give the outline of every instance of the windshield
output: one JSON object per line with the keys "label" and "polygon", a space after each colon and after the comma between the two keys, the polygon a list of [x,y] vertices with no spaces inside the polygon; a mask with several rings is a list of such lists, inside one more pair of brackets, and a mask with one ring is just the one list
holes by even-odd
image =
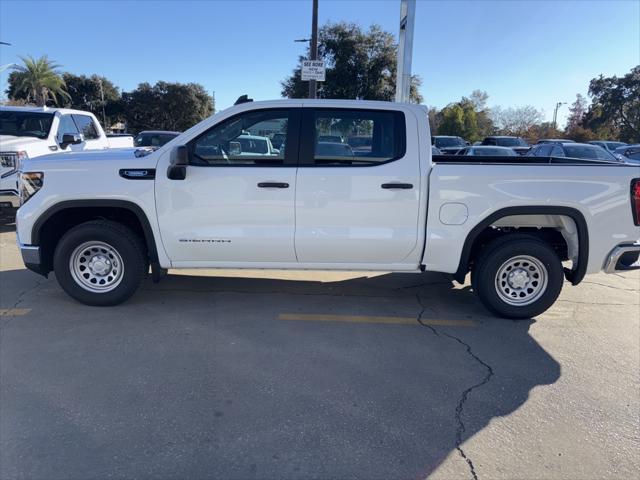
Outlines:
{"label": "windshield", "polygon": [[50,113],[28,112],[16,111],[0,111],[0,135],[23,136],[34,137],[44,139],[48,137],[51,127],[54,115]]}
{"label": "windshield", "polygon": [[450,138],[435,138],[435,145],[437,148],[450,147],[461,147],[466,145],[460,138],[456,137]]}
{"label": "windshield", "polygon": [[588,145],[564,145],[564,152],[567,157],[583,159],[590,159],[601,160],[616,161],[616,158],[606,150],[598,146]]}
{"label": "windshield", "polygon": [[140,147],[159,147],[164,145],[177,136],[177,134],[139,134],[135,140],[135,146]]}
{"label": "windshield", "polygon": [[625,143],[621,142],[606,142],[606,145],[609,150],[615,150],[615,149],[626,145]]}
{"label": "windshield", "polygon": [[323,142],[319,142],[316,147],[316,156],[353,156],[353,152],[350,146],[346,144],[336,143]]}
{"label": "windshield", "polygon": [[516,152],[512,150],[508,149],[496,148],[473,148],[471,155],[484,156],[517,156]]}
{"label": "windshield", "polygon": [[239,136],[236,140],[241,144],[241,148],[243,153],[265,154],[269,153],[268,143],[266,138],[254,137],[247,137]]}
{"label": "windshield", "polygon": [[503,138],[497,138],[497,145],[507,147],[527,147],[528,145],[522,138],[516,137],[507,137]]}
{"label": "windshield", "polygon": [[369,147],[371,146],[371,137],[349,137],[347,142],[350,146],[354,148]]}

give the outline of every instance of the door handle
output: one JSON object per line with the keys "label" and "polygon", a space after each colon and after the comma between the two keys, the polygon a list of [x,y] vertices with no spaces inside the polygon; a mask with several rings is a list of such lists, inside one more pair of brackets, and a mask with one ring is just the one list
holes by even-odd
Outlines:
{"label": "door handle", "polygon": [[260,188],[287,188],[289,187],[289,183],[279,182],[261,182],[256,185]]}
{"label": "door handle", "polygon": [[414,185],[407,183],[386,183],[381,185],[381,188],[386,189],[412,189]]}

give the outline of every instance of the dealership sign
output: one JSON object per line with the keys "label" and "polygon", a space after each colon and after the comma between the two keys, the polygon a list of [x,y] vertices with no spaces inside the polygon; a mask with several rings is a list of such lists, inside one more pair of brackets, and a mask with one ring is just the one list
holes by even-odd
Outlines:
{"label": "dealership sign", "polygon": [[301,75],[301,79],[304,81],[314,80],[319,81],[325,81],[325,66],[324,61],[320,60],[303,60],[302,63]]}

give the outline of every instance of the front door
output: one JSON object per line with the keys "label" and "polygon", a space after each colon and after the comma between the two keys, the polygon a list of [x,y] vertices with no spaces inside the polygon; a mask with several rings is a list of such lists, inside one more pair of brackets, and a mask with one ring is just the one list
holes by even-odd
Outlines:
{"label": "front door", "polygon": [[[190,163],[184,180],[167,179],[166,171],[158,170],[156,181],[156,203],[162,239],[166,251],[174,266],[192,267],[259,266],[267,267],[272,263],[295,263],[294,236],[295,217],[294,208],[300,115],[300,108],[254,110],[239,114],[217,124],[188,143]],[[278,139],[276,149],[271,141],[274,137]],[[161,159],[160,166],[167,163]]]}
{"label": "front door", "polygon": [[398,268],[409,264],[416,268],[422,248],[418,245],[420,204],[426,200],[420,198],[420,162],[418,156],[417,122],[412,113],[396,110],[304,108],[299,168],[297,182],[295,246],[299,262],[307,264],[348,264],[349,268],[370,268],[384,264]]}

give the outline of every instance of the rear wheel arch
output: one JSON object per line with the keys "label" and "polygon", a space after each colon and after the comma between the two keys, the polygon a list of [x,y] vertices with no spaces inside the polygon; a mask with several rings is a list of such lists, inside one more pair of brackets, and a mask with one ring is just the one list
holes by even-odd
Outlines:
{"label": "rear wheel arch", "polygon": [[110,220],[124,225],[140,237],[145,245],[150,264],[158,263],[158,254],[154,234],[147,216],[141,207],[133,202],[122,200],[73,200],[58,203],[49,208],[37,219],[32,228],[31,235],[31,244],[40,246],[43,269],[48,272],[53,269],[53,257],[57,244],[65,233],[79,224],[94,220]]}
{"label": "rear wheel arch", "polygon": [[[572,220],[577,238],[577,257],[572,269],[564,269],[566,279],[574,285],[580,283],[586,274],[589,251],[589,237],[587,223],[582,213],[575,208],[558,206],[524,206],[520,207],[509,207],[501,209],[491,214],[476,225],[467,236],[462,250],[458,268],[453,277],[462,284],[473,263],[481,254],[484,244],[502,235],[509,235],[509,233],[491,234],[495,230],[492,226],[496,224],[500,225],[500,220],[510,217],[533,216],[540,215],[566,217]],[[567,245],[568,249],[572,249],[570,244],[573,240],[564,231],[556,230],[547,226],[539,229],[535,227],[531,228],[531,232],[521,229],[515,230],[521,233],[530,233],[538,236],[542,239],[557,234]]]}

